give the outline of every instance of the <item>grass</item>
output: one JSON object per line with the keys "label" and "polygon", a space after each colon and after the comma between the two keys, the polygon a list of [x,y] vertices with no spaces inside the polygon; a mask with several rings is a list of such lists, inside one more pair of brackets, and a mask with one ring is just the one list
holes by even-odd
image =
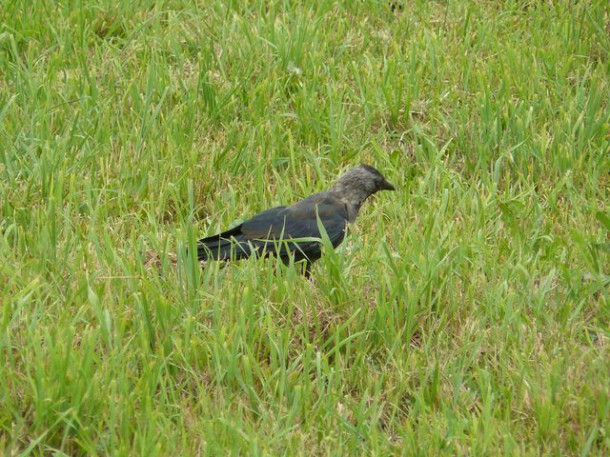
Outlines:
{"label": "grass", "polygon": [[[7,0],[0,10],[0,444],[5,455],[440,455],[608,455],[610,451],[610,59],[610,10],[606,1],[411,1],[393,11],[384,1],[104,1],[24,2]],[[269,260],[201,267],[181,253],[200,236],[213,233],[270,206],[290,203],[329,186],[342,170],[362,162],[374,165],[399,189],[368,201],[345,243],[314,266],[312,283]],[[151,251],[159,254],[157,263],[146,258]]]}

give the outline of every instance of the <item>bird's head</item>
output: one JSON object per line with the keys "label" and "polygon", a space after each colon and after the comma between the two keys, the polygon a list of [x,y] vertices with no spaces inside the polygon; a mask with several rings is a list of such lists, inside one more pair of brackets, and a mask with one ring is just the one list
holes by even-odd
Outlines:
{"label": "bird's head", "polygon": [[387,181],[387,180],[378,170],[371,166],[362,164],[349,170],[339,178],[333,187],[334,190],[344,193],[365,194],[365,198],[381,190],[395,190],[395,187]]}
{"label": "bird's head", "polygon": [[349,170],[340,177],[330,191],[344,201],[354,207],[356,213],[364,201],[371,195],[381,190],[395,190],[395,187],[387,181],[385,177],[376,169],[368,165],[360,165]]}

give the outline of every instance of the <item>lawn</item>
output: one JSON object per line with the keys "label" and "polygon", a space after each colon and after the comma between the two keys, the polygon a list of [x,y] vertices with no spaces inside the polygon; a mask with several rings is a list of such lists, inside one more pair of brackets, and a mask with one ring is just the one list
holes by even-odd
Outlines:
{"label": "lawn", "polygon": [[[553,455],[600,456],[610,454],[610,10],[606,0],[347,1],[5,0],[0,7],[0,451],[9,456],[386,455]],[[270,259],[201,266],[185,252],[199,237],[211,235],[269,207],[290,203],[331,186],[339,174],[361,162],[376,166],[398,190],[378,194],[365,204],[344,243],[313,266],[311,281]]]}

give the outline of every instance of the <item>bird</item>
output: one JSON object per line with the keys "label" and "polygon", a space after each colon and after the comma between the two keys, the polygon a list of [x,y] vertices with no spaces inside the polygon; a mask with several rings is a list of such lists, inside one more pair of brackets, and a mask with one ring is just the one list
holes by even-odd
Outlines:
{"label": "bird", "polygon": [[322,256],[321,234],[318,223],[322,225],[333,247],[339,246],[344,239],[349,224],[354,222],[364,201],[372,195],[381,190],[396,191],[395,187],[376,169],[369,165],[363,164],[350,169],[341,176],[329,190],[311,195],[290,206],[281,206],[269,209],[224,232],[197,240],[197,257],[200,262],[213,260],[222,261],[240,260],[255,256],[259,257],[278,256],[286,265],[294,258],[294,263],[304,261],[303,275],[310,278],[312,264]]}

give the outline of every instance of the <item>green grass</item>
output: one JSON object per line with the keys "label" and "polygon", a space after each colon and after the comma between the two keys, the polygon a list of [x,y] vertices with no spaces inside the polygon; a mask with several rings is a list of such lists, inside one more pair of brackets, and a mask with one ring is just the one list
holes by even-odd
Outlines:
{"label": "green grass", "polygon": [[[392,11],[385,1],[72,1],[57,2],[4,0],[0,12],[0,447],[5,455],[133,456],[206,455],[606,455],[610,454],[610,10],[606,1],[405,1],[403,11]],[[290,203],[329,186],[341,171],[362,161],[378,167],[399,190],[368,201],[345,243],[314,266],[312,283],[271,261],[249,261],[223,268],[216,263],[203,268],[182,253],[189,244],[271,206]],[[159,253],[161,263],[146,262],[149,251]]]}

